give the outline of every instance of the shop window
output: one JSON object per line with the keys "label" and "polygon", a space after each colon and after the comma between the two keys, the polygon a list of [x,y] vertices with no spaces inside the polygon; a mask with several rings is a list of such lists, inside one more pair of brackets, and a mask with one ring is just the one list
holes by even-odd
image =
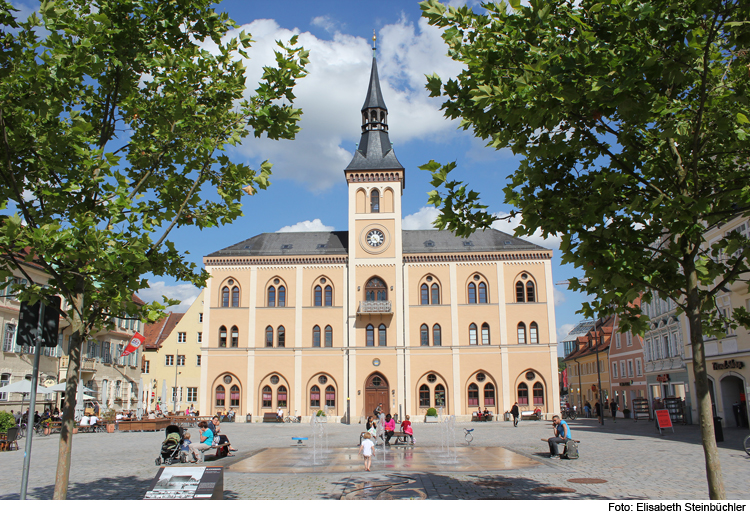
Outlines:
{"label": "shop window", "polygon": [[540,382],[536,382],[533,387],[533,401],[534,405],[544,405],[544,390],[543,386]]}
{"label": "shop window", "polygon": [[479,391],[478,387],[475,383],[471,383],[468,388],[468,407],[475,407],[479,406]]}
{"label": "shop window", "polygon": [[490,407],[495,405],[495,389],[494,384],[490,383],[486,383],[484,387],[484,407]]}
{"label": "shop window", "polygon": [[314,385],[310,390],[310,407],[319,408],[320,406],[320,390],[318,386]]}
{"label": "shop window", "polygon": [[518,386],[517,393],[517,400],[520,405],[528,405],[528,387],[525,382],[521,382]]}
{"label": "shop window", "polygon": [[441,328],[439,324],[435,324],[433,327],[433,346],[441,346]]}
{"label": "shop window", "polygon": [[221,326],[219,330],[219,341],[218,346],[221,347],[226,347],[227,345],[227,330],[225,326]]}
{"label": "shop window", "polygon": [[326,389],[325,394],[325,398],[326,406],[332,408],[336,406],[335,397],[335,388],[329,384]]}
{"label": "shop window", "polygon": [[273,408],[272,394],[272,390],[270,386],[267,385],[262,388],[262,408]]}
{"label": "shop window", "polygon": [[287,390],[285,386],[282,385],[277,388],[277,407],[282,408],[287,408]]}
{"label": "shop window", "polygon": [[215,390],[215,395],[216,407],[221,407],[221,408],[225,407],[225,387],[222,385],[218,385]]}
{"label": "shop window", "polygon": [[430,389],[426,384],[422,384],[419,389],[419,407],[430,407]]}

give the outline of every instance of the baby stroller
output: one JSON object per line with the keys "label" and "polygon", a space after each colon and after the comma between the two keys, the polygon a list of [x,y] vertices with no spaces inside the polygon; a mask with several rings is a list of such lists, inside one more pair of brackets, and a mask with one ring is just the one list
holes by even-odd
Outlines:
{"label": "baby stroller", "polygon": [[166,437],[162,443],[160,456],[155,459],[155,464],[158,466],[162,464],[170,465],[174,462],[183,462],[187,459],[181,455],[181,448],[183,440],[183,433],[182,428],[176,425],[168,425],[165,431]]}

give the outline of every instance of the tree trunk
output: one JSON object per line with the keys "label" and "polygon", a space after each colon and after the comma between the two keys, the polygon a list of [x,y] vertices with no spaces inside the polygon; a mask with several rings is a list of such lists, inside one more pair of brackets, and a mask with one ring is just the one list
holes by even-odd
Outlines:
{"label": "tree trunk", "polygon": [[[72,324],[73,332],[71,338],[71,344],[68,355],[68,367],[66,376],[65,407],[63,414],[59,445],[57,468],[53,500],[65,500],[67,496],[72,448],[73,429],[75,425],[75,410],[77,402],[77,392],[81,362],[81,346],[83,339],[83,323],[76,311]],[[80,293],[76,298],[78,306],[82,306],[84,296]]]}
{"label": "tree trunk", "polygon": [[690,269],[685,267],[688,288],[687,305],[686,313],[689,324],[695,382],[696,398],[698,405],[698,412],[705,460],[709,494],[709,499],[720,500],[725,500],[726,496],[715,437],[712,407],[708,385],[708,380],[705,357],[705,349],[703,339],[701,312],[701,302],[698,287],[697,273],[694,267]]}

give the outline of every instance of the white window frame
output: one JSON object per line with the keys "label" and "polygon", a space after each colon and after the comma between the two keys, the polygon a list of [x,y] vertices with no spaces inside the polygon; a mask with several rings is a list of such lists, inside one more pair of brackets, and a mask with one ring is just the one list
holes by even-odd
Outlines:
{"label": "white window frame", "polygon": [[187,332],[178,332],[177,335],[177,342],[180,343],[186,343],[187,341]]}
{"label": "white window frame", "polygon": [[174,355],[165,355],[165,366],[175,366],[174,363]]}
{"label": "white window frame", "polygon": [[186,356],[184,355],[177,355],[177,366],[185,366]]}
{"label": "white window frame", "polygon": [[150,360],[144,360],[143,367],[144,373],[150,373]]}
{"label": "white window frame", "polygon": [[202,343],[202,332],[197,332],[197,343]]}
{"label": "white window frame", "polygon": [[643,374],[641,359],[640,358],[636,358],[636,372],[638,377],[641,377]]}
{"label": "white window frame", "polygon": [[203,312],[201,312],[197,315],[199,315],[198,320],[199,323],[203,323]]}
{"label": "white window frame", "polygon": [[633,342],[632,339],[632,331],[629,330],[626,334],[626,342],[627,346],[632,346]]}
{"label": "white window frame", "polygon": [[617,364],[618,363],[614,362],[612,364],[612,377],[614,378],[618,378]]}
{"label": "white window frame", "polygon": [[619,349],[621,348],[621,334],[617,333],[615,336],[615,340],[616,348]]}
{"label": "white window frame", "polygon": [[621,376],[622,378],[626,378],[626,366],[625,368],[626,362],[623,360],[621,360],[620,363],[620,370]]}
{"label": "white window frame", "polygon": [[629,378],[633,378],[634,376],[634,369],[633,360],[631,359],[629,359],[627,363],[628,369],[628,376]]}
{"label": "white window frame", "polygon": [[197,355],[196,366],[201,366],[201,355],[199,354]]}
{"label": "white window frame", "polygon": [[195,403],[197,402],[198,394],[197,387],[187,387],[187,403]]}

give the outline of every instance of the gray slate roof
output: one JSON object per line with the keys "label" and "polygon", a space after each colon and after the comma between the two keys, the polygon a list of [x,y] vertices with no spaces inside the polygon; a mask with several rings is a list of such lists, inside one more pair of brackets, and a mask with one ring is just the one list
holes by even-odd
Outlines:
{"label": "gray slate roof", "polygon": [[[298,232],[264,233],[208,255],[208,257],[241,256],[343,256],[348,254],[348,231],[334,231],[332,232]],[[434,230],[403,230],[403,254],[454,253],[480,253],[485,252],[545,250],[545,248],[497,230],[493,229],[474,233],[467,239],[457,237],[450,232]]]}
{"label": "gray slate roof", "polygon": [[387,110],[381,91],[375,56],[373,57],[370,81],[366,98],[361,110],[363,111],[370,108],[378,108]]}
{"label": "gray slate roof", "polygon": [[391,145],[387,131],[374,130],[363,132],[357,149],[352,160],[345,170],[389,170],[404,169],[396,157]]}

